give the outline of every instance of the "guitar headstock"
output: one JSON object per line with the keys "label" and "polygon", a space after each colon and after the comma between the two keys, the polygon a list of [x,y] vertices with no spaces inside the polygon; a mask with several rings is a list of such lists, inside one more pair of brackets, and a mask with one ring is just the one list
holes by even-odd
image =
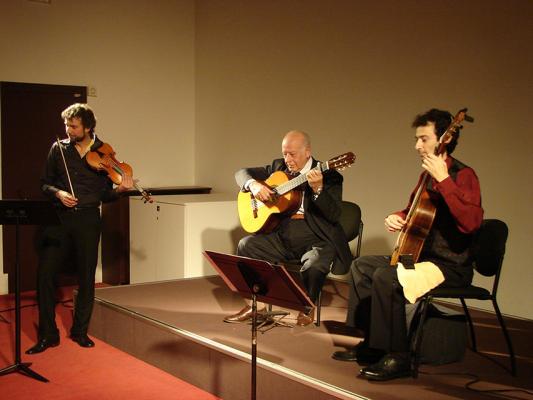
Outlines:
{"label": "guitar headstock", "polygon": [[441,136],[439,140],[439,145],[435,152],[438,155],[444,152],[446,145],[453,137],[459,129],[462,129],[462,125],[461,125],[463,121],[472,122],[475,120],[466,114],[468,108],[464,108],[457,112],[452,121],[445,132]]}
{"label": "guitar headstock", "polygon": [[356,157],[353,152],[349,152],[342,154],[331,159],[327,162],[328,167],[329,169],[342,170],[346,168],[351,166],[355,161]]}

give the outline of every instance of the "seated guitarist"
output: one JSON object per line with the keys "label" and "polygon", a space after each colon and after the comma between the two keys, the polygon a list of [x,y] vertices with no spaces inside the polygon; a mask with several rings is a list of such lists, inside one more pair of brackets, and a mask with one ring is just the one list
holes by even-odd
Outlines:
{"label": "seated guitarist", "polygon": [[[391,256],[364,256],[357,259],[351,266],[350,294],[346,325],[364,330],[365,339],[353,349],[334,352],[332,358],[343,361],[355,361],[361,364],[371,364],[359,371],[365,379],[382,381],[411,375],[405,309],[406,298],[411,302],[435,286],[462,287],[470,284],[473,276],[471,253],[473,235],[480,227],[483,216],[479,182],[474,170],[450,156],[456,146],[459,132],[447,142],[445,151],[438,156],[434,154],[439,140],[453,120],[451,114],[445,111],[433,109],[416,117],[413,123],[415,130],[415,149],[421,157],[422,167],[431,176],[426,187],[432,203],[436,206],[436,215],[414,270],[404,268],[403,264],[391,266]],[[385,227],[390,232],[399,232],[404,226],[415,192],[412,193],[408,207],[385,218]],[[419,276],[429,280],[432,284],[424,285],[412,278]]]}
{"label": "seated guitarist", "polygon": [[[305,174],[307,178],[300,206],[294,214],[283,216],[278,226],[271,233],[259,233],[241,238],[238,247],[238,255],[267,261],[273,263],[281,263],[297,259],[302,261],[301,276],[310,298],[315,304],[326,277],[330,270],[347,272],[352,257],[343,231],[338,222],[341,208],[343,176],[334,170],[328,170],[323,173],[313,169],[318,163],[311,155],[311,143],[308,135],[300,131],[290,131],[284,137],[282,143],[283,158],[275,159],[269,166],[243,169],[236,172],[235,178],[242,191],[249,191],[261,202],[269,202],[274,196],[274,191],[260,181],[266,181],[273,172],[282,171],[292,175]],[[242,322],[251,318],[251,307],[247,305],[237,313],[225,318],[224,322]],[[304,326],[314,321],[314,308],[307,314],[300,312],[297,318],[297,325]]]}

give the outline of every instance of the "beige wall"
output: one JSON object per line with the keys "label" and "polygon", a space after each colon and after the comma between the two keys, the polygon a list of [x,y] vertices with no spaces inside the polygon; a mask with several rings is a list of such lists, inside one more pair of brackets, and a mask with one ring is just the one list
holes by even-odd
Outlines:
{"label": "beige wall", "polygon": [[467,105],[477,122],[466,127],[455,155],[475,168],[481,180],[486,217],[502,218],[509,224],[511,233],[499,299],[504,313],[531,318],[533,272],[527,254],[531,241],[531,219],[527,205],[532,201],[531,123],[528,116],[531,105],[533,34],[530,26],[533,3],[525,0],[405,1],[239,0],[109,1],[53,0],[51,6],[19,0],[0,1],[0,80],[96,86],[98,96],[88,98],[98,113],[100,134],[119,149],[119,156],[131,163],[145,186],[185,184],[212,185],[217,191],[236,192],[233,173],[239,167],[267,163],[280,153],[280,138],[288,129],[304,129],[312,135],[314,153],[323,160],[351,149],[359,156],[355,166],[345,171],[345,198],[360,203],[366,224],[362,253],[389,252],[395,238],[383,232],[383,216],[403,206],[419,172],[410,125],[415,114],[434,106],[456,111]]}
{"label": "beige wall", "polygon": [[87,98],[98,116],[97,133],[117,151],[118,157],[132,165],[135,174],[146,187],[173,183],[192,184],[194,180],[194,101],[195,97],[194,78],[194,0],[98,0],[94,1],[72,0],[55,0],[49,5],[21,0],[0,1],[0,45],[2,61],[0,65],[0,80],[5,81],[56,84],[89,85],[96,88],[98,96]]}
{"label": "beige wall", "polygon": [[477,120],[465,127],[455,156],[476,169],[480,179],[486,218],[503,218],[511,229],[499,300],[505,313],[531,318],[533,271],[528,253],[531,242],[532,158],[530,154],[533,143],[531,118],[532,98],[533,38],[531,21],[533,1],[389,1],[205,1],[197,2],[196,26],[197,132],[196,155],[204,161],[197,164],[197,182],[223,190],[237,190],[232,175],[239,167],[266,164],[280,153],[281,136],[289,129],[304,129],[312,135],[314,153],[323,160],[351,149],[359,156],[356,164],[345,172],[344,198],[361,204],[365,225],[363,254],[389,253],[395,237],[384,232],[382,219],[390,212],[404,207],[420,170],[410,125],[415,115],[432,107],[448,108],[453,114],[466,105]]}

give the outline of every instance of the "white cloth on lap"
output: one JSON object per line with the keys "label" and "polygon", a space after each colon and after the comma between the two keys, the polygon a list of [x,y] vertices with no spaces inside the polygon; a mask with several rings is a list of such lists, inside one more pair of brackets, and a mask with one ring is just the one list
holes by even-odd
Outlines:
{"label": "white cloth on lap", "polygon": [[411,303],[415,303],[417,299],[446,280],[444,276],[439,268],[434,263],[425,261],[427,262],[414,263],[414,269],[407,269],[400,263],[398,263],[397,272],[399,281],[403,288],[405,298]]}

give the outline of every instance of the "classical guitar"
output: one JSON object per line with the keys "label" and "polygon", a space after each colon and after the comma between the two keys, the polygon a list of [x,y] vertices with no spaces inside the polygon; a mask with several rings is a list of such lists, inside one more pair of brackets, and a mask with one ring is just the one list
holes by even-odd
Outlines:
{"label": "classical guitar", "polygon": [[[239,192],[238,197],[238,211],[242,227],[249,233],[268,232],[275,228],[284,216],[296,212],[301,205],[302,192],[294,189],[307,182],[306,175],[299,175],[291,179],[284,171],[276,171],[270,175],[268,179],[260,183],[264,184],[274,191],[273,199],[267,203],[264,203],[254,197],[251,192]],[[355,156],[351,151],[331,159],[324,163],[319,163],[314,169],[318,170],[322,172],[332,169],[337,170],[341,170],[353,164],[355,160]]]}
{"label": "classical guitar", "polygon": [[[421,179],[410,208],[408,214],[405,219],[406,223],[400,232],[392,255],[390,265],[396,265],[402,256],[408,256],[412,262],[417,262],[424,244],[425,240],[429,233],[436,214],[436,208],[427,191],[427,186],[431,177],[426,170]],[[467,110],[465,107],[457,113],[448,128],[440,138],[439,143],[435,151],[435,155],[440,155],[445,151],[446,145],[453,137],[456,133],[458,129],[462,128],[461,123],[465,120],[472,123],[474,119],[466,114]]]}

